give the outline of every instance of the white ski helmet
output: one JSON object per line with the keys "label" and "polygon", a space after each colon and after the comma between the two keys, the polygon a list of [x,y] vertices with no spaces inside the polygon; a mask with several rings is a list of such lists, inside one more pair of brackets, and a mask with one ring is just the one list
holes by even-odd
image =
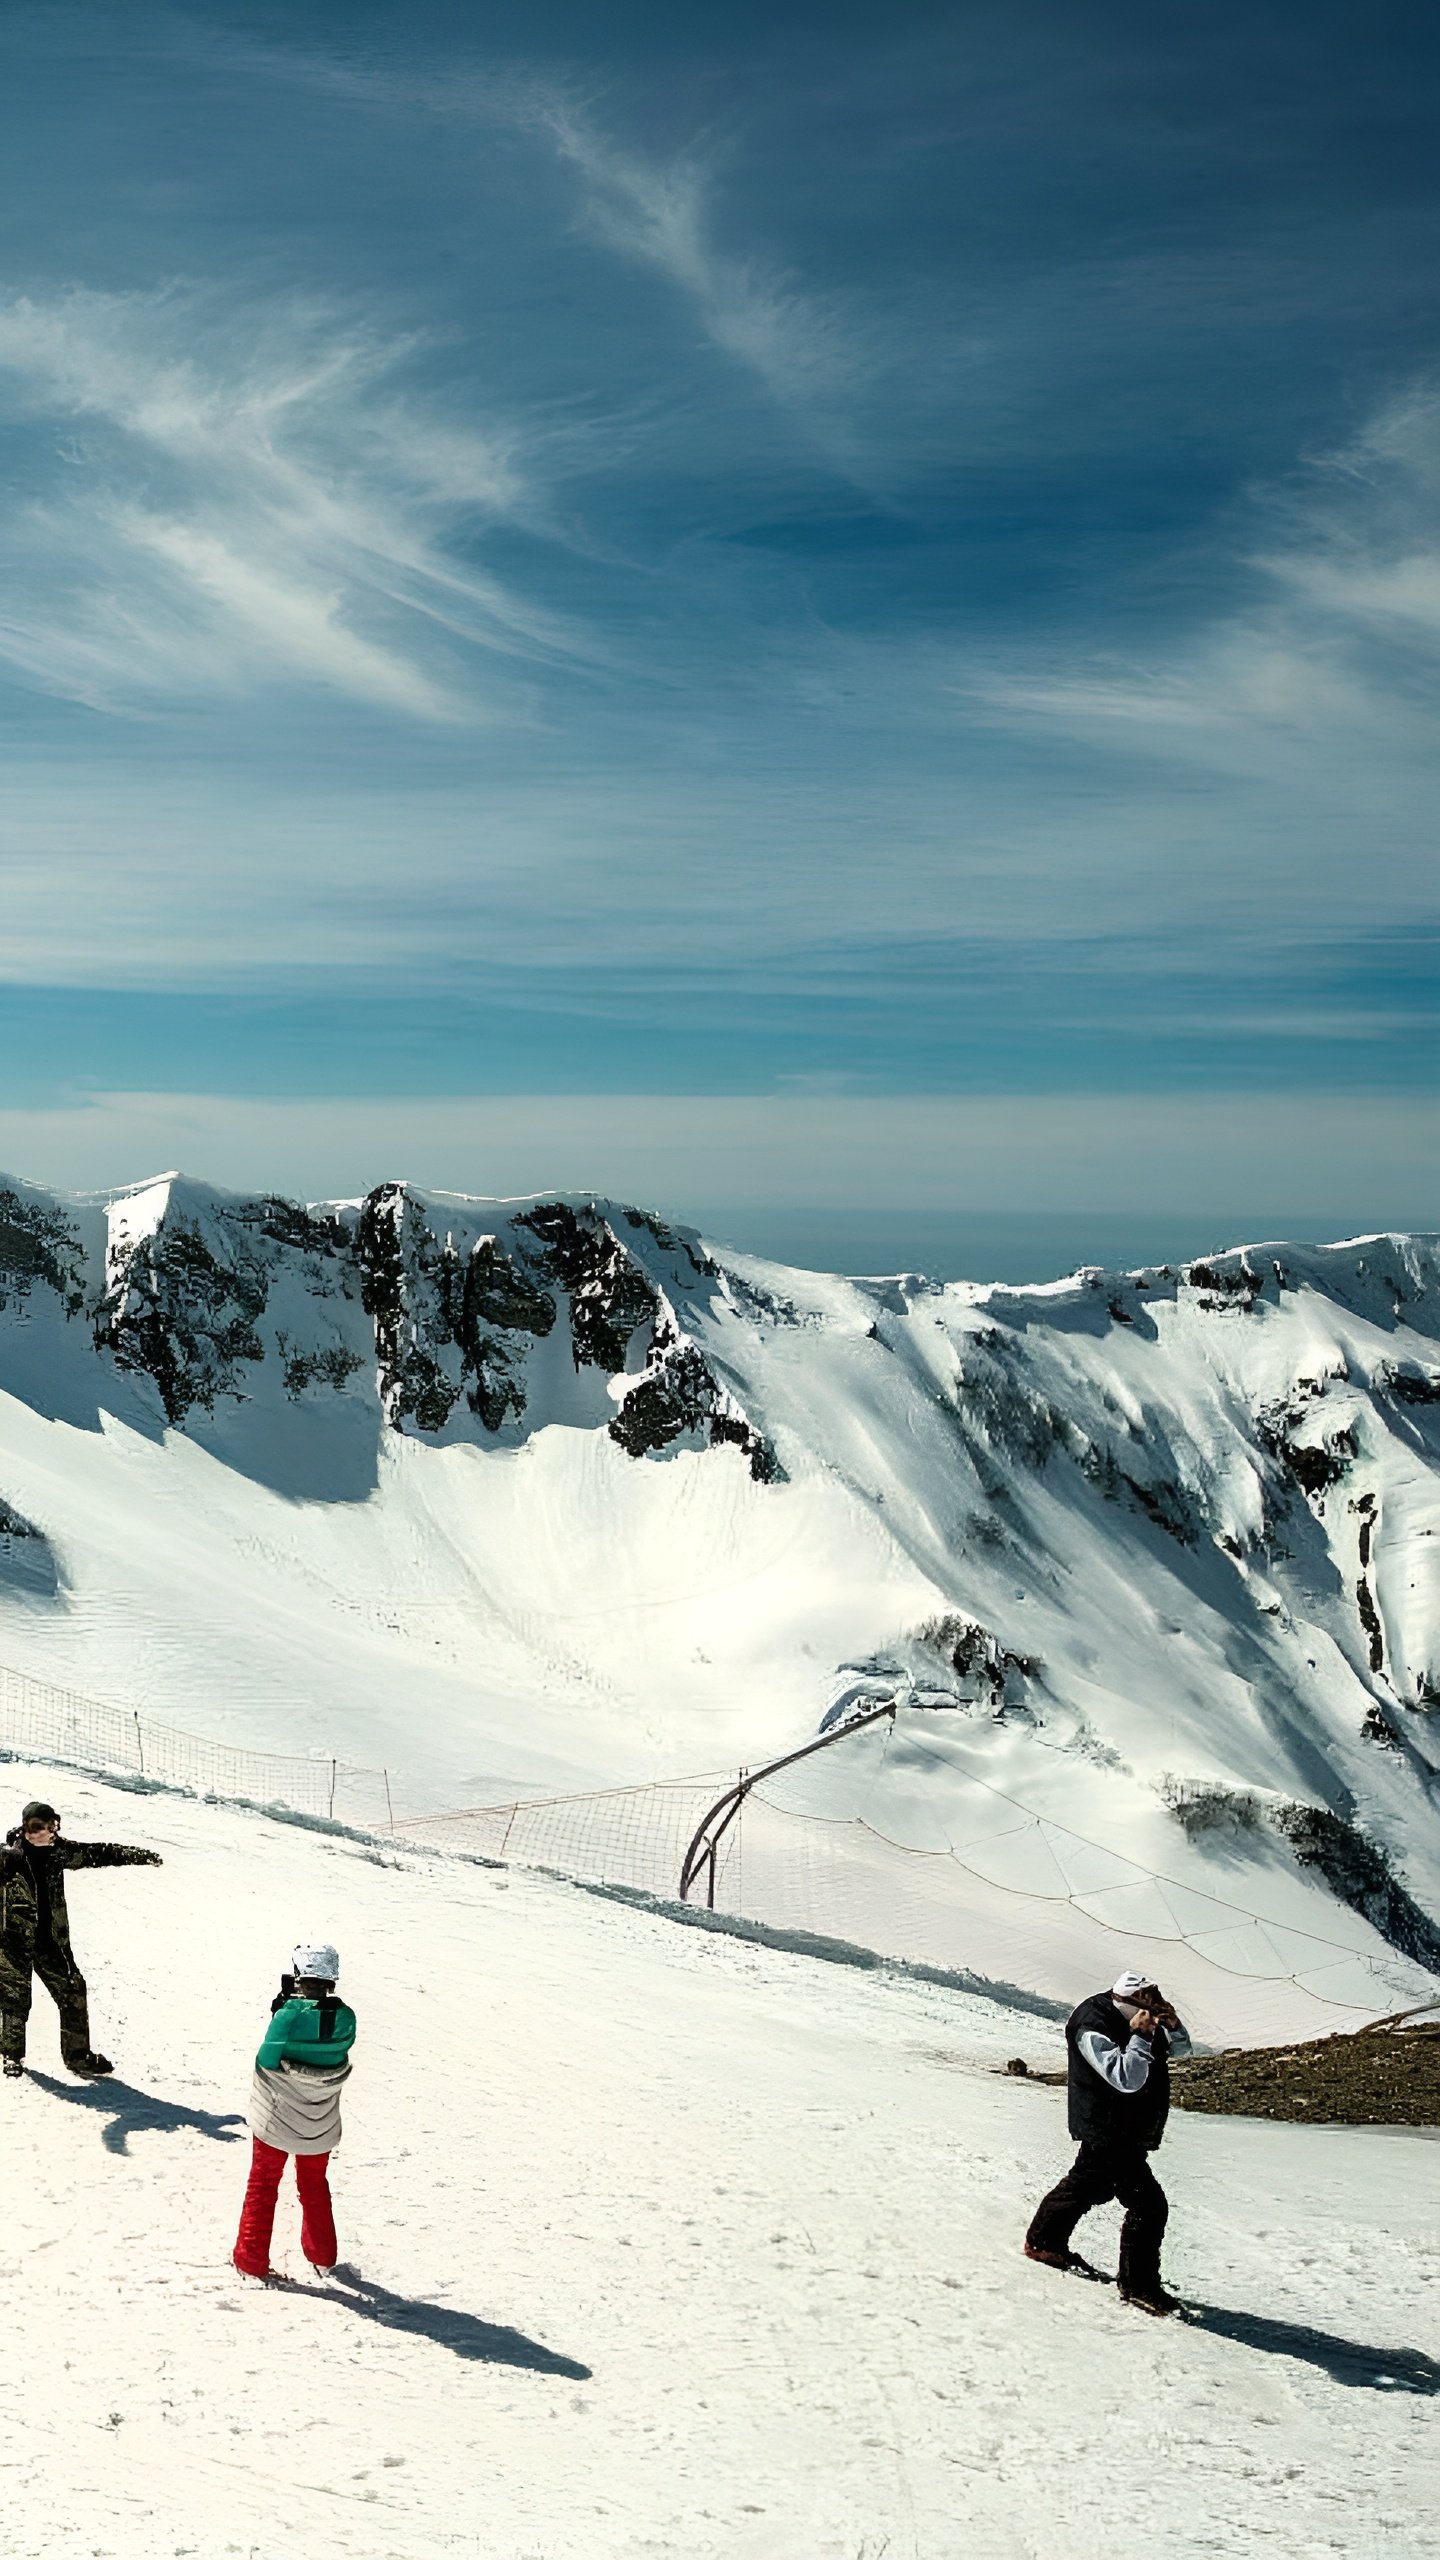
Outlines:
{"label": "white ski helmet", "polygon": [[300,1944],[293,1949],[292,1970],[297,1979],[318,1979],[333,1984],[337,1981],[340,1968],[338,1954],[333,1946],[325,1944]]}

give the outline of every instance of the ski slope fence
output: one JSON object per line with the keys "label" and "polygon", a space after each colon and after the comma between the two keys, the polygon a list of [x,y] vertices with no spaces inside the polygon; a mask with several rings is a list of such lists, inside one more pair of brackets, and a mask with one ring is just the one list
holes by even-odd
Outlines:
{"label": "ski slope fence", "polygon": [[272,1806],[365,1829],[388,1829],[391,1818],[389,1774],[329,1757],[273,1754],[210,1741],[145,1716],[0,1666],[0,1751],[93,1772],[121,1774],[206,1797]]}
{"label": "ski slope fence", "polygon": [[[1318,1912],[1315,1887],[1277,1862],[1248,1879],[1243,1895],[1143,1868],[976,1780],[944,1806],[946,1837],[922,1846],[886,1835],[886,1809],[855,1764],[863,1743],[842,1738],[827,1763],[757,1781],[718,1847],[713,1907],[790,1940],[823,1939],[879,1956],[1060,2000],[1069,2005],[1132,1964],[1159,1979],[1200,2043],[1256,2046],[1349,2030],[1440,1990],[1440,1986],[1387,1948],[1365,1921],[1338,1902]],[[396,1839],[643,1892],[673,1903],[687,1846],[727,1780],[715,1775],[400,1819]]]}
{"label": "ski slope fence", "polygon": [[[1027,1807],[970,1770],[916,1820],[914,1800],[887,1799],[875,1734],[837,1737],[834,1751],[755,1782],[717,1848],[713,1908],[793,1942],[828,1941],[866,1954],[1070,2003],[1132,1964],[1158,1978],[1204,2044],[1257,2045],[1347,2030],[1436,1994],[1435,1981],[1387,1949],[1366,1922],[1338,1902],[1322,1907],[1297,1873],[1270,1866],[1219,1892],[1203,1869],[1186,1876],[1148,1868]],[[217,1742],[0,1666],[0,1753],[391,1834],[399,1844],[500,1861],[674,1901],[688,1843],[733,1776],[729,1771],[394,1820],[389,1774],[331,1757],[275,1754]]]}

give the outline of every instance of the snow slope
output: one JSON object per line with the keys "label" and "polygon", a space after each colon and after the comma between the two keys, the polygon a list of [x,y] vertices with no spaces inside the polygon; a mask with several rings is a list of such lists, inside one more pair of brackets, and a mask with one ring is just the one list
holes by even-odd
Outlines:
{"label": "snow slope", "polygon": [[[17,2560],[326,2559],[704,2560],[1111,2560],[1119,2545],[1180,2555],[1419,2560],[1440,2551],[1440,2277],[1433,2141],[1416,2135],[1176,2118],[1161,2159],[1173,2206],[1170,2277],[1201,2309],[1198,2325],[1154,2324],[1103,2292],[1026,2265],[1018,2245],[1031,2205],[1068,2157],[1060,2093],[995,2075],[1010,2054],[1053,2062],[1055,2029],[959,1994],[705,1935],[537,1877],[364,1849],[248,1816],[13,1766],[11,1794],[55,1794],[75,1835],[148,1842],[165,1866],[74,1877],[71,1916],[116,2083],[90,2087],[62,2075],[42,1993],[26,2082],[0,2084],[0,2225],[8,2332],[3,2548]],[[287,2191],[277,2256],[301,2281],[275,2290],[243,2288],[225,2266],[249,2151],[238,2118],[274,1975],[297,1932],[335,1938],[361,2028],[335,2182],[342,2248],[361,2281],[322,2293],[305,2274]],[[1097,2257],[1113,2264],[1114,2214],[1087,2225]]]}
{"label": "snow slope", "polygon": [[[652,1216],[593,1199],[491,1202],[385,1186],[362,1201],[305,1208],[170,1177],[87,1202],[0,1186],[0,1663],[238,1742],[386,1764],[409,1811],[750,1765],[806,1737],[844,1690],[902,1681],[930,1700],[929,1733],[812,1762],[799,1810],[868,1823],[891,1844],[974,1849],[976,1789],[997,1788],[1051,1832],[988,1863],[993,1895],[1074,1890],[1056,1826],[1081,1834],[1087,1885],[1159,1876],[1378,1965],[1376,2005],[1422,1995],[1413,1962],[1440,1963],[1440,1254],[1435,1239],[1387,1237],[1322,1248],[1250,1247],[1177,1270],[1081,1274],[1044,1288],[839,1280],[715,1254]],[[1143,1891],[1105,1920],[1145,1928]]]}

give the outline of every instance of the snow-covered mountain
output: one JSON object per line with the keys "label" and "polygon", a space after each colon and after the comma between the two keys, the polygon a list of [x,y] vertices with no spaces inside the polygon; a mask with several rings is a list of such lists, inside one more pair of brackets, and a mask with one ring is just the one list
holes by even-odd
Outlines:
{"label": "snow-covered mountain", "polygon": [[724,1253],[642,1211],[575,1195],[496,1202],[384,1185],[362,1200],[303,1206],[168,1176],[95,1199],[0,1187],[0,1661],[230,1739],[384,1760],[416,1807],[731,1767],[803,1740],[847,1687],[901,1676],[952,1713],[926,1755],[899,1741],[885,1764],[893,1801],[918,1806],[976,1774],[1157,1868],[1198,1857],[1209,1874],[1280,1856],[1323,1903],[1339,1894],[1411,1957],[1440,1963],[1440,1239],[1386,1235],[1321,1248],[1243,1247],[1179,1269],[1081,1273],[1042,1288],[823,1277]]}

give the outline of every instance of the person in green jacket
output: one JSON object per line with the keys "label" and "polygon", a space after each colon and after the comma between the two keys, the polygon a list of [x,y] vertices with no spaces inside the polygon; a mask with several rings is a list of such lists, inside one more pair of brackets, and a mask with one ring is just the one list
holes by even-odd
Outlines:
{"label": "person in green jacket", "polygon": [[144,1848],[61,1839],[57,1809],[42,1800],[31,1800],[0,1849],[0,2049],[5,2077],[18,2078],[23,2074],[27,2026],[32,2000],[32,1975],[37,1974],[58,2008],[62,2059],[75,2075],[94,2079],[110,2074],[114,2065],[91,2047],[87,1987],[72,1954],[65,1891],[66,1873],[89,1868],[162,1864],[159,1855]]}
{"label": "person in green jacket", "polygon": [[269,2254],[279,2187],[287,2157],[293,2157],[302,2212],[301,2250],[318,2273],[329,2274],[336,2263],[337,2247],[328,2177],[328,2158],[340,2140],[340,2091],[351,2070],[350,2055],[356,2032],[355,2013],[335,1994],[340,1962],[334,1947],[303,1945],[294,1950],[293,1971],[284,1975],[255,2064],[249,2120],[254,2139],[250,2174],[232,2261],[241,2275],[261,2280],[271,2276]]}

